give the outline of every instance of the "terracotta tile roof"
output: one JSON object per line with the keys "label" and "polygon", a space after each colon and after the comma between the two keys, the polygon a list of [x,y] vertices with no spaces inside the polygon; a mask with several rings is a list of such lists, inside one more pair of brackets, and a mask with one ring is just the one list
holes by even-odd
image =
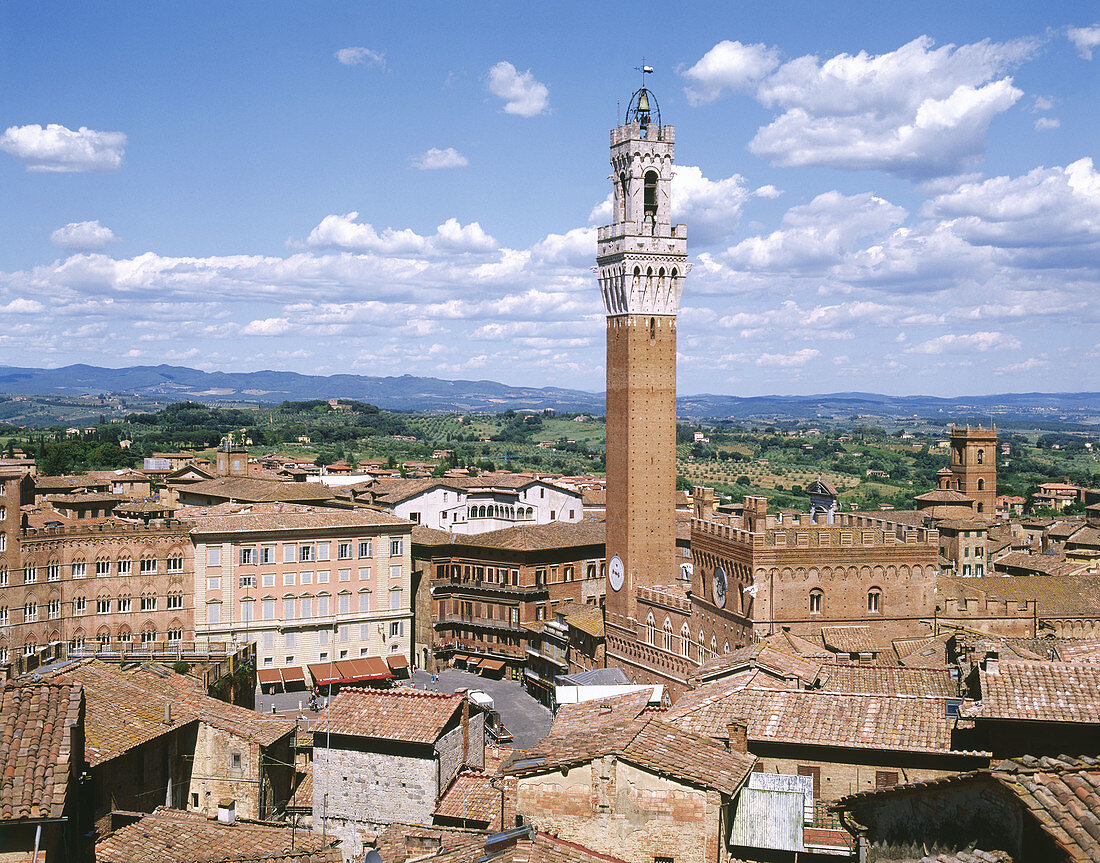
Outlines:
{"label": "terracotta tile roof", "polygon": [[[86,703],[85,722],[85,749],[87,761],[93,766],[109,760],[143,743],[170,732],[189,722],[201,721],[263,746],[268,746],[294,730],[294,722],[265,716],[206,695],[199,680],[156,666],[164,676],[141,667],[124,671],[118,667],[95,659],[88,659],[65,667],[53,675],[55,679],[71,679],[83,685]],[[165,724],[165,709],[170,704],[172,711],[172,725]]]}
{"label": "terracotta tile roof", "polygon": [[821,627],[822,640],[827,648],[844,653],[875,653],[881,649],[871,634],[870,626],[825,626]]}
{"label": "terracotta tile roof", "polygon": [[987,668],[980,671],[981,701],[964,707],[962,713],[971,718],[1083,723],[1100,725],[1100,664],[1061,662],[1017,662],[1000,660],[992,673]]}
{"label": "terracotta tile roof", "polygon": [[[385,690],[359,689],[344,689],[327,708],[332,717],[331,726],[326,725],[323,730],[336,734],[429,744],[436,741],[450,720],[461,707],[465,696],[459,693],[448,694],[407,689]],[[322,730],[321,725],[316,725],[315,732]]]}
{"label": "terracotta tile roof", "polygon": [[916,496],[915,500],[919,501],[940,502],[963,502],[971,500],[968,496],[960,492],[953,490],[944,490],[938,489]]}
{"label": "terracotta tile roof", "polygon": [[822,660],[808,658],[783,649],[778,645],[787,646],[787,641],[771,637],[763,641],[741,648],[707,661],[690,676],[692,681],[706,681],[716,679],[746,668],[759,668],[770,672],[779,679],[794,674],[801,680],[808,683],[816,678],[822,665]]}
{"label": "terracotta tile roof", "polygon": [[368,509],[345,510],[288,503],[223,503],[211,506],[192,506],[183,508],[175,514],[177,518],[192,525],[192,534],[248,533],[270,531],[283,531],[312,528],[372,528],[382,526],[407,526],[411,523],[390,514]]}
{"label": "terracotta tile roof", "polygon": [[982,599],[986,597],[1014,602],[1036,601],[1039,617],[1082,616],[1095,617],[1100,606],[1100,573],[1049,577],[1001,576],[963,577],[957,578],[941,577],[937,579],[937,596],[941,598],[972,598]]}
{"label": "terracotta tile roof", "polygon": [[232,825],[221,824],[203,814],[160,808],[109,834],[95,845],[96,863],[243,863],[247,861],[263,861],[267,863],[342,863],[343,858],[336,839],[327,839],[303,829],[291,830],[288,825],[239,819]]}
{"label": "terracotta tile roof", "polygon": [[749,680],[739,688],[732,686],[718,698],[709,698],[706,689],[724,682],[720,681],[683,696],[666,714],[666,721],[697,733],[720,739],[726,738],[728,721],[738,718],[747,720],[749,741],[801,743],[810,745],[920,752],[951,752],[951,720],[946,717],[944,698],[891,695],[846,694],[816,691],[764,688]]}
{"label": "terracotta tile roof", "polygon": [[1100,760],[1092,756],[1072,757],[1063,755],[1056,757],[1022,756],[1002,761],[985,769],[855,794],[841,799],[833,809],[852,811],[863,801],[902,795],[929,793],[961,784],[993,781],[1013,794],[1037,823],[1066,853],[1067,859],[1076,863],[1100,863]]}
{"label": "terracotta tile roof", "polygon": [[869,665],[826,664],[822,666],[817,685],[820,691],[856,694],[871,694],[958,697],[958,688],[947,668],[892,667]]}
{"label": "terracotta tile roof", "polygon": [[1100,763],[1094,758],[1063,758],[1055,759],[1015,759],[997,764],[992,774],[1019,798],[1039,824],[1067,853],[1072,861],[1100,861]]}
{"label": "terracotta tile roof", "polygon": [[0,823],[28,819],[60,818],[64,813],[72,760],[81,761],[83,754],[70,752],[70,731],[82,722],[82,691],[79,684],[59,680],[51,683],[8,682],[0,693]]}
{"label": "terracotta tile roof", "polygon": [[488,831],[434,826],[417,825],[395,822],[389,825],[376,836],[375,848],[384,863],[405,863],[406,859],[431,860],[435,863],[473,863],[485,855],[485,845],[492,833]]}
{"label": "terracotta tile roof", "polygon": [[604,544],[606,532],[604,521],[586,519],[579,522],[565,522],[557,521],[546,524],[523,524],[478,534],[449,534],[441,531],[421,529],[414,532],[414,541],[420,544],[431,545],[451,544],[476,548],[496,548],[523,551],[568,548]]}
{"label": "terracotta tile roof", "polygon": [[188,484],[183,493],[224,498],[228,500],[260,502],[265,501],[304,501],[331,500],[334,496],[333,492],[321,483],[303,482],[286,482],[255,477],[226,476]]}
{"label": "terracotta tile roof", "polygon": [[1092,639],[1077,641],[1067,640],[1058,645],[1057,650],[1060,658],[1065,661],[1100,663],[1100,639]]}
{"label": "terracotta tile roof", "polygon": [[599,606],[570,601],[554,606],[553,611],[557,614],[563,614],[567,623],[571,626],[595,637],[604,637],[604,620],[603,611]]}
{"label": "terracotta tile roof", "polygon": [[483,771],[463,770],[454,779],[440,800],[433,814],[435,817],[483,823],[487,826],[500,825],[501,791],[489,784],[494,775]]}
{"label": "terracotta tile roof", "polygon": [[555,716],[550,733],[554,735],[582,734],[585,730],[593,726],[623,719],[635,719],[646,709],[651,695],[650,691],[638,691],[608,698],[562,705]]}
{"label": "terracotta tile roof", "polygon": [[1082,564],[1068,563],[1062,556],[1051,554],[1033,554],[1025,552],[1010,552],[994,560],[993,565],[995,569],[1002,572],[1012,569],[1018,569],[1049,576],[1057,576],[1074,574],[1083,568]]}
{"label": "terracotta tile roof", "polygon": [[[709,738],[664,722],[664,712],[631,714],[635,705],[623,700],[620,711],[598,715],[595,722],[580,724],[580,717],[588,711],[575,710],[560,726],[557,718],[549,736],[531,749],[517,753],[504,765],[501,772],[517,774],[540,773],[566,765],[583,763],[608,755],[616,755],[623,760],[679,780],[732,795],[745,780],[755,761],[754,756],[729,751]],[[639,693],[647,698],[649,693]]]}

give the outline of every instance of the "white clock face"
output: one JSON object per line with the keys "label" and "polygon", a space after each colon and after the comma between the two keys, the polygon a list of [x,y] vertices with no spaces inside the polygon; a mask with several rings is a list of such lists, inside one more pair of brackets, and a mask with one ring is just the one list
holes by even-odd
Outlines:
{"label": "white clock face", "polygon": [[608,574],[610,584],[613,590],[618,591],[622,588],[625,576],[625,569],[622,561],[618,555],[614,555],[609,563]]}
{"label": "white clock face", "polygon": [[713,586],[713,593],[714,601],[717,607],[722,608],[725,606],[727,594],[727,578],[726,573],[723,567],[717,566],[714,571]]}

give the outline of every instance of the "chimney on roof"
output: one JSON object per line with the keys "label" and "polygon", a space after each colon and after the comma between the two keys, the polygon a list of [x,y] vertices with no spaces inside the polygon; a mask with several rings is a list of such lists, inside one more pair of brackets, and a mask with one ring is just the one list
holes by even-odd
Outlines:
{"label": "chimney on roof", "polygon": [[461,721],[463,745],[463,755],[462,764],[465,766],[469,764],[469,747],[470,743],[469,722],[470,717],[469,698],[469,694],[467,689],[460,690],[462,696],[461,717]]}
{"label": "chimney on roof", "polygon": [[997,650],[990,650],[985,653],[984,668],[987,673],[994,674],[999,674],[999,654]]}
{"label": "chimney on roof", "polygon": [[163,723],[167,725],[173,725],[172,706],[170,702],[165,704],[164,717]]}
{"label": "chimney on roof", "polygon": [[222,799],[218,801],[217,819],[219,823],[231,825],[236,823],[235,799]]}
{"label": "chimney on roof", "polygon": [[734,717],[727,724],[727,749],[731,752],[735,752],[744,754],[748,753],[747,722],[746,718],[741,717]]}

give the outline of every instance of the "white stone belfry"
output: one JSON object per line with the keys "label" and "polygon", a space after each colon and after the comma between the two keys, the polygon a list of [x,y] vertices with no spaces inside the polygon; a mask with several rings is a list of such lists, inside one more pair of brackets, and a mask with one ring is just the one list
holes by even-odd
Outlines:
{"label": "white stone belfry", "polygon": [[598,228],[597,273],[606,313],[609,317],[624,315],[676,315],[685,277],[691,267],[686,263],[686,226],[671,224],[671,185],[673,172],[675,127],[662,124],[653,94],[643,87],[633,95],[627,112],[626,123],[611,131],[611,157],[613,193],[612,224]]}

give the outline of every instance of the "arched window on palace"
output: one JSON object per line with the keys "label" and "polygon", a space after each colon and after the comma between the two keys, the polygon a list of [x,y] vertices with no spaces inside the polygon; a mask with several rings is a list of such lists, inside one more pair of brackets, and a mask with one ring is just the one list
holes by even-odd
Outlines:
{"label": "arched window on palace", "polygon": [[667,651],[671,652],[672,648],[673,630],[670,619],[666,615],[666,618],[663,626],[664,648]]}
{"label": "arched window on palace", "polygon": [[823,592],[819,589],[810,590],[809,599],[809,612],[812,614],[819,614],[822,612],[823,596]]}
{"label": "arched window on palace", "polygon": [[881,610],[881,599],[882,593],[879,588],[872,588],[868,591],[867,598],[867,609],[868,613],[879,613]]}
{"label": "arched window on palace", "polygon": [[652,613],[650,613],[647,618],[646,625],[646,642],[652,645],[655,644],[655,622]]}

